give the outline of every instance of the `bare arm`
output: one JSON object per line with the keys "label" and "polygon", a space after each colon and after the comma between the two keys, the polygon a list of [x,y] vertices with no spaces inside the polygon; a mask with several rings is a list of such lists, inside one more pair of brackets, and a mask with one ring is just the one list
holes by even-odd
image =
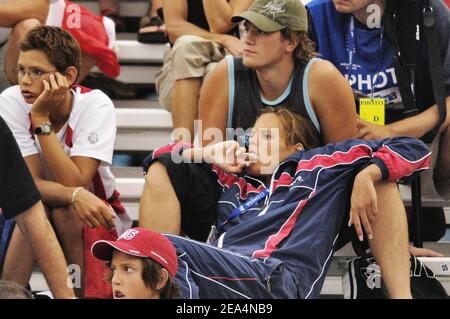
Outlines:
{"label": "bare arm", "polygon": [[378,211],[377,204],[377,194],[375,188],[375,183],[380,181],[382,178],[382,173],[380,168],[376,165],[372,164],[367,167],[357,174],[354,180],[351,199],[350,219],[349,220],[348,225],[354,225],[356,232],[361,242],[363,239],[363,227],[369,239],[373,239],[373,233],[370,224],[375,222],[375,217]]}
{"label": "bare arm", "polygon": [[165,19],[170,41],[173,43],[181,36],[186,35],[195,35],[215,42],[225,48],[233,55],[242,55],[243,46],[242,42],[237,38],[229,35],[210,32],[199,27],[187,21],[188,13],[188,7],[187,0],[180,0],[176,1],[170,0],[164,0],[163,8]]}
{"label": "bare arm", "polygon": [[343,140],[356,137],[356,121],[357,119],[355,103],[352,91],[347,81],[335,67],[330,62],[321,60],[316,62],[312,65],[308,80],[310,99],[320,123],[322,139],[324,143],[332,143]]}
{"label": "bare arm", "polygon": [[49,0],[36,0],[32,1],[28,0],[8,0],[0,3],[0,27],[12,27],[17,23],[27,19],[32,18],[38,19],[41,23],[45,23],[47,16],[49,8]]}
{"label": "bare arm", "polygon": [[72,204],[72,195],[76,187],[67,187],[59,183],[51,181],[46,180],[44,174],[42,166],[40,162],[41,160],[37,154],[24,157],[26,163],[41,194],[43,203],[51,207],[64,206],[68,206]]}
{"label": "bare arm", "polygon": [[173,44],[181,35],[196,35],[206,39],[209,39],[214,41],[218,40],[219,36],[201,28],[189,22],[188,21],[188,4],[187,0],[181,0],[177,1],[169,0],[164,0],[163,4],[163,8],[165,20],[170,40]]}
{"label": "bare arm", "polygon": [[[56,132],[52,132],[48,135],[36,135],[42,150],[43,157],[52,175],[54,181],[68,187],[87,186],[93,178],[97,171],[100,163],[98,159],[85,156],[81,157],[70,157],[66,154],[55,133]],[[71,96],[68,78],[56,72],[56,75],[51,74],[48,80],[43,79],[44,90],[34,102],[30,110],[32,124],[35,128],[50,121],[50,115],[55,108],[60,107]]]}
{"label": "bare arm", "polygon": [[[51,173],[52,173],[54,181],[69,187],[81,186],[86,187],[94,176],[100,163],[99,160],[87,157],[75,157],[71,158],[66,154],[54,132],[47,136],[42,135],[36,136],[39,140],[42,150],[43,156]],[[32,119],[34,127],[36,127],[45,122],[50,122],[48,118],[34,117],[33,115]]]}
{"label": "bare arm", "polygon": [[72,205],[74,209],[81,221],[90,227],[95,227],[102,225],[109,229],[115,228],[114,220],[115,216],[110,208],[106,205],[104,201],[85,189],[81,189],[77,191],[76,196],[74,194],[78,187],[67,187],[59,183],[45,180],[39,156],[37,154],[26,157],[25,161],[41,194],[43,203],[49,207],[68,206]]}
{"label": "bare arm", "polygon": [[232,16],[241,12],[245,10],[252,4],[253,0],[203,0],[203,4],[207,20],[210,27],[210,31],[214,33],[220,33],[224,34],[236,26],[231,21]]}
{"label": "bare arm", "polygon": [[205,146],[211,143],[216,143],[225,140],[225,132],[228,118],[229,88],[227,65],[227,60],[223,59],[207,77],[204,82],[201,89],[199,101],[199,118],[202,122],[202,139],[201,144]]}
{"label": "bare arm", "polygon": [[[407,136],[419,138],[424,135],[435,127],[439,121],[439,114],[437,104],[432,106],[423,112],[417,115],[388,125],[388,126],[392,131],[393,136]],[[446,97],[446,103],[447,115],[446,119],[441,127],[441,131],[450,125],[450,97]]]}
{"label": "bare arm", "polygon": [[[358,138],[366,139],[366,140],[386,138],[396,136],[406,136],[420,138],[433,129],[439,123],[439,114],[437,105],[434,105],[421,113],[411,117],[383,126],[378,125],[361,120],[358,120]],[[450,97],[446,97],[446,101],[447,115],[446,119],[439,129],[441,133],[450,126]]]}
{"label": "bare arm", "polygon": [[[246,149],[240,146],[238,142],[232,140],[231,140],[209,145],[204,147],[193,148],[184,150],[182,156],[189,161],[192,161],[196,163],[201,162],[213,163],[227,173],[239,173],[248,163],[245,157]],[[256,156],[251,158],[256,160]]]}
{"label": "bare arm", "polygon": [[65,298],[70,299],[75,297],[74,292],[67,284],[68,275],[66,270],[67,264],[63,252],[59,244],[54,231],[46,216],[42,203],[40,201],[22,213],[17,215],[15,219],[23,235],[31,247],[33,254],[44,274],[51,291],[55,298]]}

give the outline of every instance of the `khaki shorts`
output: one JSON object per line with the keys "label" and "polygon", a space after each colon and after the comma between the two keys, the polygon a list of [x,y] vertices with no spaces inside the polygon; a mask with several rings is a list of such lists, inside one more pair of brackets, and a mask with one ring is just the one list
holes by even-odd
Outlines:
{"label": "khaki shorts", "polygon": [[159,100],[160,104],[170,111],[171,107],[171,102],[172,92],[175,81],[190,78],[203,78],[214,69],[218,62],[224,58],[226,54],[224,49],[216,43],[197,36],[187,35],[178,38],[174,45],[164,56],[164,64],[161,70],[156,76],[156,90],[159,96]]}

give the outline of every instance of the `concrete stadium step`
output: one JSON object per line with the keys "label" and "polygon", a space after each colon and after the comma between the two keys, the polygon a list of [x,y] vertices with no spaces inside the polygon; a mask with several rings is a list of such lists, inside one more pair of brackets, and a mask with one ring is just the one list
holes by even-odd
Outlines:
{"label": "concrete stadium step", "polygon": [[137,221],[139,218],[139,203],[143,188],[144,184],[144,179],[141,167],[112,167],[112,171],[116,179],[117,187],[116,187],[120,194],[120,199],[127,209],[131,216],[134,221]]}
{"label": "concrete stadium step", "polygon": [[142,99],[138,99],[136,100],[113,100],[114,105],[116,109],[142,109],[146,110],[151,109],[155,110],[158,109],[164,110],[163,108],[157,100]]}
{"label": "concrete stadium step", "polygon": [[117,132],[115,144],[114,149],[116,151],[146,151],[153,150],[157,148],[165,145],[169,143],[171,134],[171,129],[159,129],[144,127],[139,128],[119,128]]}
{"label": "concrete stadium step", "polygon": [[171,113],[160,107],[158,101],[140,100],[114,100],[117,125],[117,131],[114,151],[146,151],[153,150],[169,143],[172,129],[172,122]]}
{"label": "concrete stadium step", "polygon": [[130,40],[137,41],[137,33],[133,32],[119,32],[121,33],[116,33],[116,41],[125,40]]}
{"label": "concrete stadium step", "polygon": [[136,64],[141,63],[150,63],[163,64],[163,57],[166,51],[170,48],[168,44],[147,44],[141,43],[136,40],[132,39],[128,40],[116,40],[116,44],[118,57],[120,63],[132,63]]}
{"label": "concrete stadium step", "polygon": [[[121,73],[116,79],[125,83],[132,84],[155,84],[155,76],[159,71],[161,69],[161,65],[121,65]],[[102,73],[97,67],[93,67],[91,72],[97,72]]]}
{"label": "concrete stadium step", "polygon": [[116,108],[115,111],[116,113],[117,127],[119,130],[123,128],[138,129],[162,129],[170,131],[172,128],[172,122],[171,113],[164,109],[153,109],[131,108]]}
{"label": "concrete stadium step", "polygon": [[[125,1],[119,1],[120,11],[121,16],[126,17],[140,17],[146,13],[148,6],[148,0],[127,0]],[[99,8],[97,0],[80,0],[75,2],[84,6],[99,16]]]}

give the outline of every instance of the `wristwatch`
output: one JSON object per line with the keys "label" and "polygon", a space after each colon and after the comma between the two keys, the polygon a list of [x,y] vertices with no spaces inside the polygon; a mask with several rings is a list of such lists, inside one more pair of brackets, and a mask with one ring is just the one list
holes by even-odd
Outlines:
{"label": "wristwatch", "polygon": [[47,122],[43,123],[39,126],[35,128],[34,133],[34,134],[39,135],[50,135],[53,130],[53,127],[51,123]]}

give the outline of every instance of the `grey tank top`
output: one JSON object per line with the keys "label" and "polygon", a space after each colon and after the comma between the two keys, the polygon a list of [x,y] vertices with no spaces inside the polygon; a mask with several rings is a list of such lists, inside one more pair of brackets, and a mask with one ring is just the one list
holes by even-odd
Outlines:
{"label": "grey tank top", "polygon": [[311,105],[308,92],[308,74],[311,66],[318,58],[311,59],[307,64],[296,65],[291,79],[288,86],[283,94],[275,100],[271,101],[265,99],[261,96],[256,71],[244,66],[241,58],[227,56],[228,68],[229,90],[229,110],[227,128],[241,128],[245,131],[252,126],[262,108],[269,106],[283,106],[311,121],[320,137],[320,126],[316,115]]}

